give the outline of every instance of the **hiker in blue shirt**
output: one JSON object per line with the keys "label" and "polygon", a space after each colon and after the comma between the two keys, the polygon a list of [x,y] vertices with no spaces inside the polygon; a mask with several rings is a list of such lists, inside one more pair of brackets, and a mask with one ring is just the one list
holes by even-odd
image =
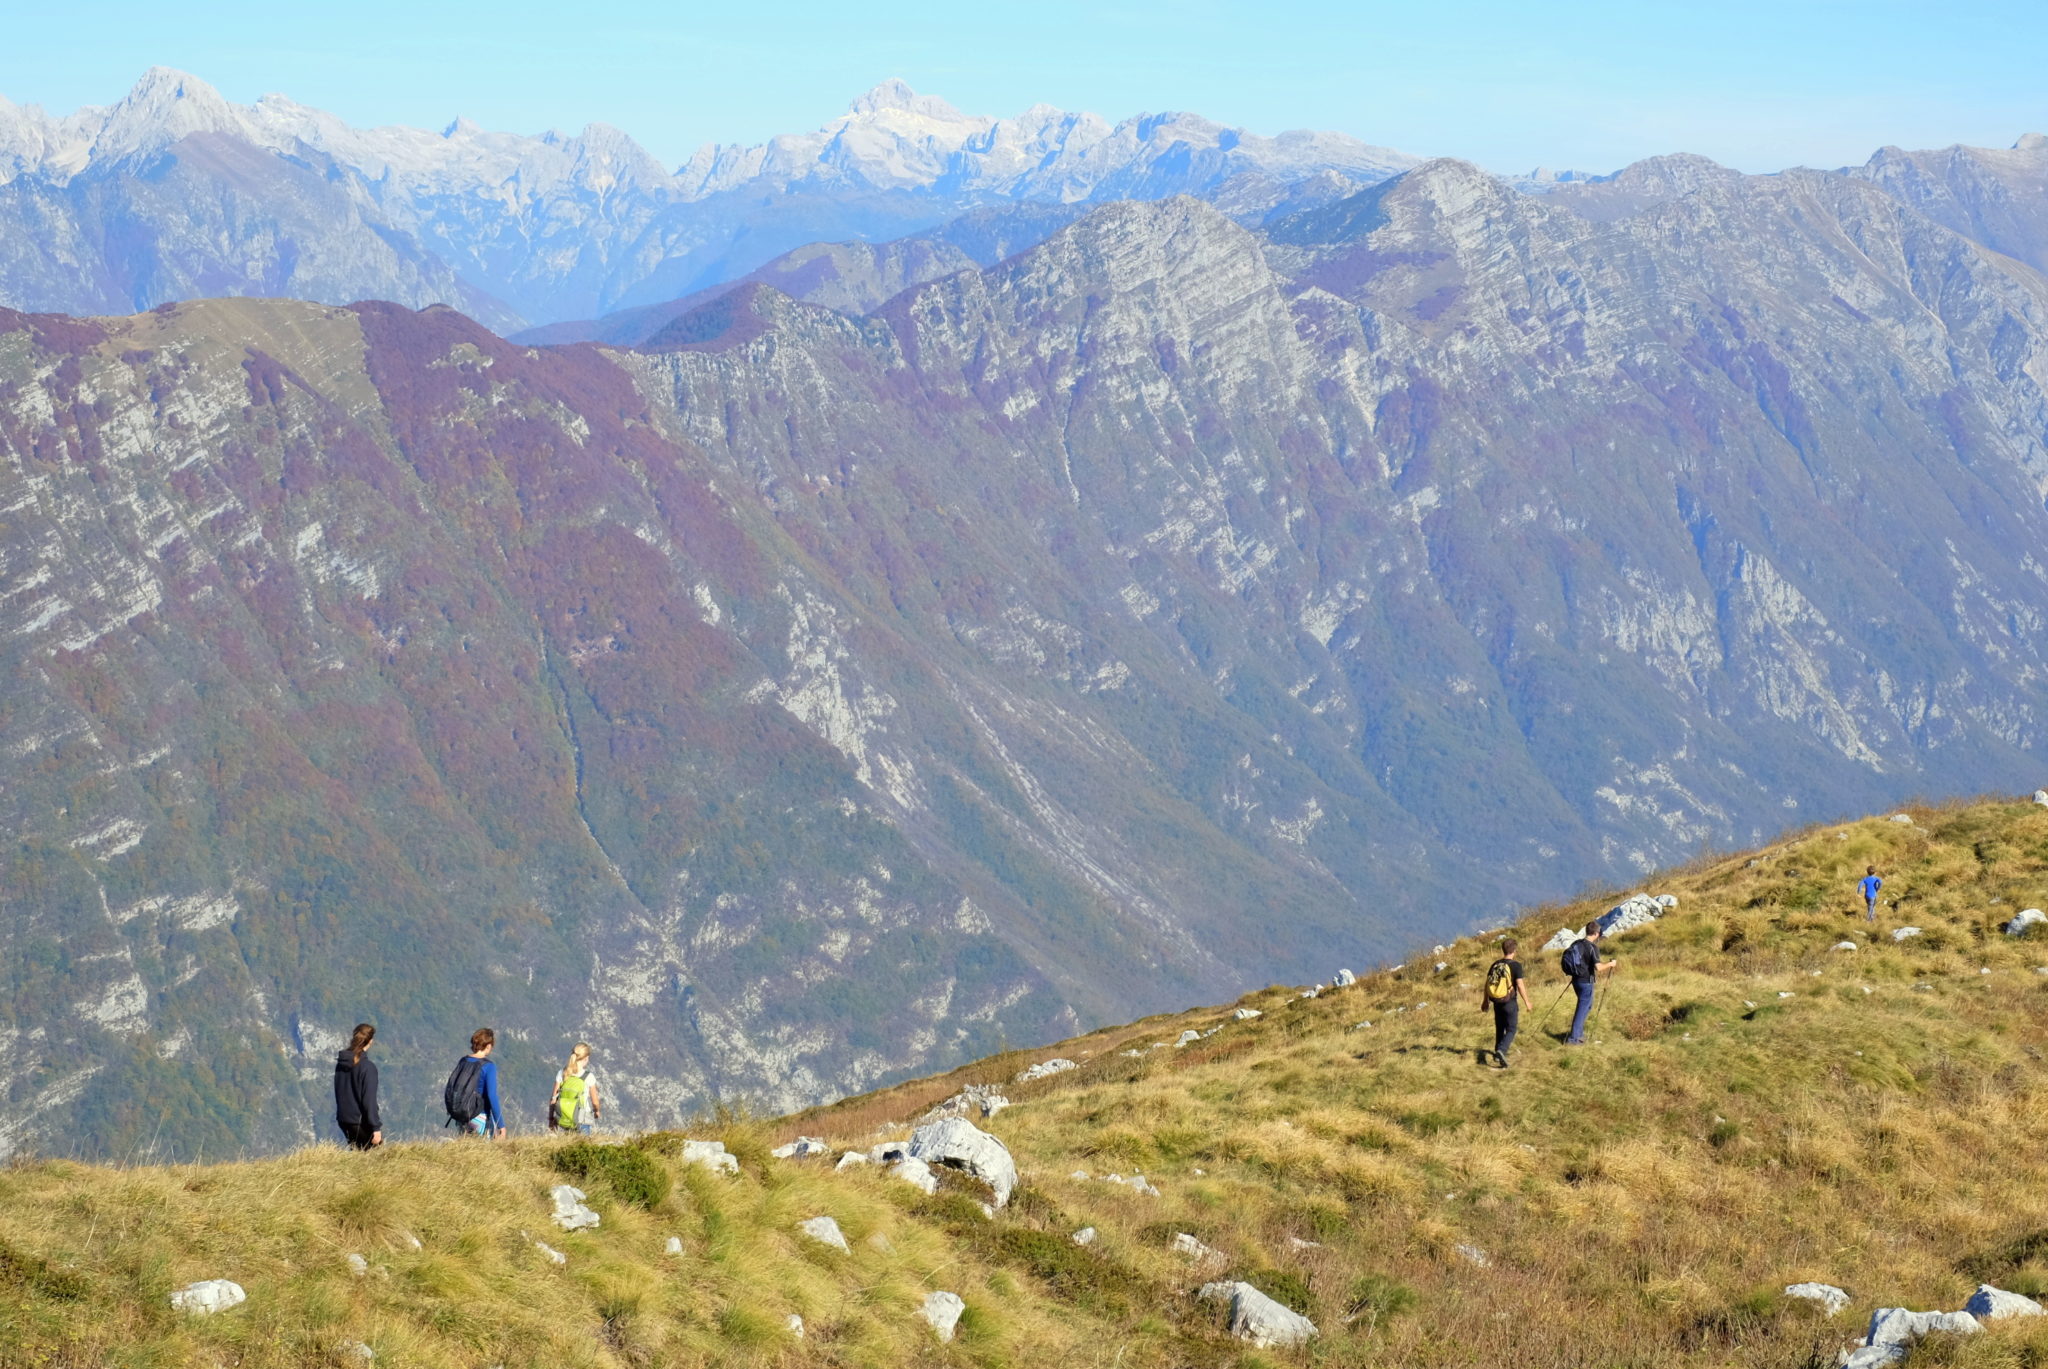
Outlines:
{"label": "hiker in blue shirt", "polygon": [[1883,880],[1877,873],[1874,865],[1866,866],[1866,876],[1858,883],[1866,905],[1866,921],[1874,922],[1876,918],[1876,907]]}
{"label": "hiker in blue shirt", "polygon": [[1585,1045],[1584,1028],[1593,1005],[1598,979],[1614,970],[1613,962],[1602,962],[1599,946],[1605,932],[1597,919],[1584,927],[1581,939],[1569,946],[1562,959],[1561,966],[1569,978],[1576,997],[1576,1008],[1566,1045]]}
{"label": "hiker in blue shirt", "polygon": [[444,1100],[450,1123],[460,1127],[464,1135],[502,1138],[507,1134],[499,1097],[496,1063],[489,1058],[495,1046],[495,1031],[484,1026],[473,1033],[470,1053],[458,1061],[444,1088]]}

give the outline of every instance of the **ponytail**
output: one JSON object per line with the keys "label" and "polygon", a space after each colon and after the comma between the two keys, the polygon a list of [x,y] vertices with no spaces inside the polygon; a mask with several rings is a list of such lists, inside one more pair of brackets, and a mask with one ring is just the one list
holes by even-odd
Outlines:
{"label": "ponytail", "polygon": [[364,1023],[355,1026],[348,1048],[353,1054],[353,1064],[360,1065],[367,1047],[375,1037],[376,1030],[373,1024]]}
{"label": "ponytail", "polygon": [[565,1076],[578,1073],[578,1066],[587,1063],[591,1055],[591,1049],[588,1044],[579,1042],[574,1048],[565,1064],[563,1072]]}

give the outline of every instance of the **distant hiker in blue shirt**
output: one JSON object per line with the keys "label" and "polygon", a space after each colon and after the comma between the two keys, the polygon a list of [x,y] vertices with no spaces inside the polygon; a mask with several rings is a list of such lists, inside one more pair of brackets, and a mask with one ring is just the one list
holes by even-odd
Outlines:
{"label": "distant hiker in blue shirt", "polygon": [[495,1032],[485,1026],[472,1034],[470,1053],[457,1062],[444,1088],[444,1103],[450,1123],[461,1128],[463,1134],[502,1138],[506,1132],[499,1096],[496,1064],[489,1058],[495,1046]]}
{"label": "distant hiker in blue shirt", "polygon": [[1866,905],[1866,921],[1875,922],[1879,892],[1883,885],[1883,880],[1877,873],[1874,865],[1866,866],[1866,876],[1858,883]]}
{"label": "distant hiker in blue shirt", "polygon": [[1613,962],[1602,963],[1599,946],[1604,934],[1598,919],[1583,928],[1582,938],[1571,945],[1561,958],[1561,968],[1570,979],[1576,998],[1576,1008],[1566,1045],[1585,1045],[1584,1029],[1593,1004],[1598,979],[1614,969]]}

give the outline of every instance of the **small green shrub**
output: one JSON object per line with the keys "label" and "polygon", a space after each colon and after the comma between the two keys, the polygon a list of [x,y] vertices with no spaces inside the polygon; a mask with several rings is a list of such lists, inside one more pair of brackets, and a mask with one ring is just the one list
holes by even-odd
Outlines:
{"label": "small green shrub", "polygon": [[1353,1320],[1366,1320],[1377,1323],[1387,1321],[1412,1309],[1419,1302],[1415,1290],[1400,1281],[1376,1274],[1364,1274],[1353,1281],[1346,1302],[1347,1316]]}
{"label": "small green shrub", "polygon": [[604,1183],[621,1202],[652,1209],[669,1194],[672,1180],[669,1171],[649,1152],[636,1146],[605,1145],[579,1140],[561,1148],[552,1157],[553,1166],[564,1175],[576,1179]]}

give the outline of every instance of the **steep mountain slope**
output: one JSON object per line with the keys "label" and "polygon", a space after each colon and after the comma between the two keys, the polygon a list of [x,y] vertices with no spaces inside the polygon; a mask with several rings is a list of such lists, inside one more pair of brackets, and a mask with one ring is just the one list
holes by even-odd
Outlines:
{"label": "steep mountain slope", "polygon": [[440,134],[409,128],[360,129],[276,95],[238,107],[192,76],[160,68],[149,71],[121,103],[59,118],[0,102],[0,304],[82,314],[123,313],[197,295],[286,295],[339,304],[362,298],[453,303],[498,328],[565,320],[671,299],[741,275],[783,253],[814,242],[905,237],[987,204],[1082,202],[1212,191],[1277,204],[1295,183],[1333,174],[1367,184],[1414,161],[1336,134],[1289,133],[1269,140],[1187,115],[1142,116],[1117,124],[1039,106],[1010,121],[968,117],[895,81],[882,84],[821,131],[752,148],[708,147],[672,175],[621,131],[593,123],[576,136],[491,133],[459,119]]}
{"label": "steep mountain slope", "polygon": [[[492,1146],[399,1145],[366,1157],[322,1147],[264,1162],[154,1169],[39,1162],[0,1173],[0,1358],[42,1364],[230,1362],[253,1366],[379,1361],[431,1366],[1071,1364],[1102,1365],[1830,1365],[1879,1308],[1956,1309],[1981,1282],[2034,1298],[2048,1292],[2048,1199],[2028,1171],[2043,1103],[2048,944],[2000,926],[2048,892],[2048,809],[1991,801],[1823,828],[1653,879],[1678,905],[1609,944],[1618,961],[1582,1051],[1556,1044],[1555,959],[1530,950],[1558,925],[1592,918],[1606,899],[1528,912],[1518,924],[1534,1004],[1506,1074],[1477,1063],[1491,1026],[1475,1007],[1497,932],[1441,947],[1419,963],[1307,998],[1291,988],[1102,1032],[776,1122],[700,1118],[737,1160],[730,1176],[688,1161],[677,1133],[611,1137],[595,1148],[528,1136]],[[972,1083],[1011,1101],[980,1125],[1008,1146],[1021,1176],[1005,1207],[984,1216],[989,1188],[943,1167],[932,1195],[877,1165],[833,1158],[907,1136],[921,1115]],[[1256,1351],[1233,1339],[1202,1285],[1237,1279],[1310,1316],[1320,1333],[1308,1349]],[[1975,1337],[1924,1339],[1909,1365],[2033,1365],[2048,1353],[2048,1317],[1989,1321]],[[171,1291],[216,1277],[235,1280],[248,1301],[208,1317],[173,1313]],[[549,1221],[551,1185],[580,1184],[602,1223],[566,1234]],[[1874,927],[1854,907],[1853,880],[1871,862],[1887,872],[1891,897]],[[936,1291],[965,1301],[954,1340],[941,1344],[919,1311]],[[1841,1287],[1846,1307],[1833,1315],[1785,1290],[1811,1280]],[[777,1160],[769,1146],[801,1133],[824,1141],[821,1156]],[[797,1225],[823,1215],[839,1225],[844,1252],[808,1239]]]}
{"label": "steep mountain slope", "polygon": [[[218,301],[101,325],[11,315],[0,332],[4,695],[7,935],[8,1146],[64,1144],[97,1154],[276,1146],[305,1133],[322,1110],[327,1052],[365,1011],[394,1022],[393,1054],[418,1069],[397,1127],[429,1126],[433,1063],[483,1018],[509,1032],[513,1057],[547,1053],[564,1031],[608,1040],[621,1095],[670,1114],[731,1091],[795,1105],[986,1048],[1239,984],[1247,962],[1319,958],[1358,936],[1358,904],[1331,873],[1264,825],[1226,830],[1156,780],[1150,759],[1087,707],[1088,692],[1128,674],[1103,643],[1074,642],[1090,673],[1076,690],[1014,680],[907,639],[887,581],[838,582],[813,549],[778,528],[752,487],[656,429],[626,373],[590,349],[539,353],[504,343],[453,312]],[[1431,877],[1412,851],[1376,857],[1405,900],[1425,897]],[[1206,746],[1265,744],[1230,721]],[[1152,728],[1178,725],[1171,699],[1143,714]],[[1278,941],[1245,908],[1285,918]]]}
{"label": "steep mountain slope", "polygon": [[[1308,851],[1358,889],[1357,838],[1396,808],[1424,826],[1447,868],[1469,860],[1500,884],[1556,890],[1563,870],[1646,868],[1704,841],[1747,837],[1801,808],[1830,811],[1913,789],[2024,782],[2040,734],[2042,570],[2047,282],[1945,232],[1868,187],[1831,177],[1736,178],[1603,226],[1454,163],[1433,163],[1365,194],[1278,224],[1266,242],[1189,200],[1103,210],[1009,264],[909,291],[862,325],[760,296],[751,315],[728,302],[642,369],[675,394],[675,422],[772,492],[778,517],[849,576],[907,552],[873,544],[898,509],[984,509],[974,535],[998,544],[1002,576],[973,599],[920,604],[908,630],[980,645],[992,668],[1070,675],[1052,628],[1024,647],[1017,624],[1128,621],[1119,659],[1143,644],[1200,671],[1253,733],[1284,738],[1285,761],[1255,750],[1188,757],[1173,779],[1226,824],[1235,812],[1303,822]],[[951,534],[908,554],[950,563]]]}

